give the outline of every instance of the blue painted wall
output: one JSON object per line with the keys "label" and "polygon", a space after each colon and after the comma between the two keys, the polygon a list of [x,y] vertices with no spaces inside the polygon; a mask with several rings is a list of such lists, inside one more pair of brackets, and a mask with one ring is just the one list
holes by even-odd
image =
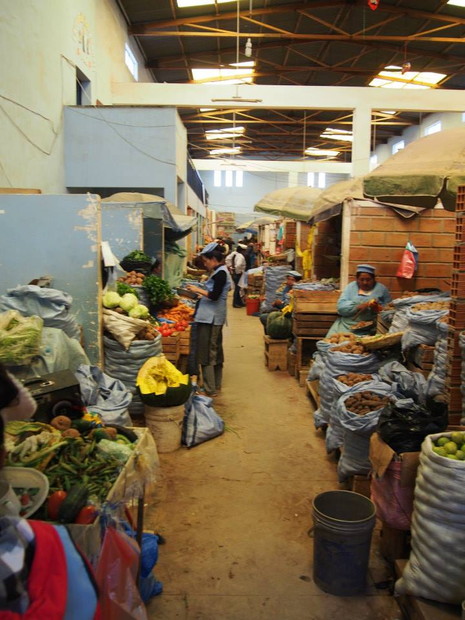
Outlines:
{"label": "blue painted wall", "polygon": [[120,261],[128,254],[134,250],[143,249],[143,237],[142,208],[134,206],[134,204],[108,203],[101,202],[102,224],[102,241],[108,241],[113,253]]}
{"label": "blue painted wall", "polygon": [[0,294],[4,294],[7,289],[26,284],[35,278],[45,275],[52,275],[52,287],[70,294],[73,299],[72,312],[82,326],[86,352],[92,363],[99,363],[100,320],[99,315],[100,255],[99,246],[100,224],[99,197],[90,195],[0,195]]}
{"label": "blue painted wall", "polygon": [[[65,142],[65,183],[68,188],[83,189],[98,187],[119,188],[165,188],[164,196],[176,204],[177,198],[177,164],[176,160],[181,143],[176,138],[178,118],[175,108],[119,107],[65,107],[64,112]],[[185,143],[182,154],[185,168],[186,150]]]}

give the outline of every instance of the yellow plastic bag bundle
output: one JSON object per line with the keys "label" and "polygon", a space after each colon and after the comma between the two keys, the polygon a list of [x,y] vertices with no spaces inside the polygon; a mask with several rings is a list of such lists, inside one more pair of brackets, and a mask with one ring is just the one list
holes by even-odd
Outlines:
{"label": "yellow plastic bag bundle", "polygon": [[167,360],[164,355],[151,357],[147,360],[140,369],[137,377],[136,384],[142,394],[151,394],[160,395],[165,394],[168,388],[174,388],[183,385],[187,386],[189,382],[189,375],[181,373],[172,363]]}

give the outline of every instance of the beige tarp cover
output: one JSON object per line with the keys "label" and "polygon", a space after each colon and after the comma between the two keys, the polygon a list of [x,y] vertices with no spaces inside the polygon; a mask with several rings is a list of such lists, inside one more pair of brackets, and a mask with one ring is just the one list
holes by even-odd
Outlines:
{"label": "beige tarp cover", "polygon": [[258,230],[258,227],[274,223],[274,222],[278,221],[279,218],[272,216],[265,216],[256,218],[241,224],[235,229],[238,231],[244,231],[248,229]]}
{"label": "beige tarp cover", "polygon": [[317,197],[321,194],[321,190],[315,188],[303,186],[297,186],[278,189],[267,194],[256,203],[254,207],[254,211],[263,212],[281,217],[285,217],[306,222],[310,217],[312,208]]}
{"label": "beige tarp cover", "polygon": [[457,188],[465,183],[465,127],[459,127],[439,132],[416,140],[408,145],[363,178],[364,195],[385,202],[397,203],[427,207],[434,207],[439,197],[446,209],[455,210]]}

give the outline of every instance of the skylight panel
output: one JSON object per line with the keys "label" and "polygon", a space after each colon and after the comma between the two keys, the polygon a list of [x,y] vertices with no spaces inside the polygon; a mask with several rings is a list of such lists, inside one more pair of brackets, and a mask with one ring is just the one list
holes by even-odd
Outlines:
{"label": "skylight panel", "polygon": [[240,147],[231,148],[227,147],[223,147],[225,148],[214,149],[209,152],[212,155],[219,155],[228,154],[232,155],[239,154],[241,150]]}
{"label": "skylight panel", "polygon": [[313,147],[309,147],[304,151],[305,155],[308,155],[314,157],[324,157],[329,158],[336,157],[338,156],[340,151],[336,150],[325,149],[321,149]]}
{"label": "skylight panel", "polygon": [[326,128],[322,134],[320,134],[321,139],[322,138],[336,140],[352,142],[353,138],[352,131],[348,130],[331,128]]}
{"label": "skylight panel", "polygon": [[196,69],[192,69],[193,80],[200,83],[207,84],[215,83],[228,84],[249,83],[253,83],[253,68],[243,67],[239,68],[222,68],[212,69],[206,68]]}
{"label": "skylight panel", "polygon": [[[196,7],[198,6],[215,5],[215,0],[177,0],[177,4],[178,8]],[[216,0],[217,4],[222,4],[228,2],[232,2],[236,0]]]}
{"label": "skylight panel", "polygon": [[401,71],[387,70],[388,69],[395,69],[395,66],[389,66],[372,79],[368,86],[387,88],[411,88],[419,89],[432,88],[442,80],[448,75],[434,72],[423,72],[407,71],[403,73]]}

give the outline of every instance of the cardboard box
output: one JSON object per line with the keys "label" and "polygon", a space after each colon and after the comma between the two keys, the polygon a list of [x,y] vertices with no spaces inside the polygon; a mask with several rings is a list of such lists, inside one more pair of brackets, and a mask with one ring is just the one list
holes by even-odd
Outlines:
{"label": "cardboard box", "polygon": [[400,460],[402,464],[400,483],[400,487],[414,487],[419,463],[420,452],[406,452],[398,454],[383,441],[378,433],[374,432],[370,439],[369,457],[375,476],[382,477],[393,458]]}

